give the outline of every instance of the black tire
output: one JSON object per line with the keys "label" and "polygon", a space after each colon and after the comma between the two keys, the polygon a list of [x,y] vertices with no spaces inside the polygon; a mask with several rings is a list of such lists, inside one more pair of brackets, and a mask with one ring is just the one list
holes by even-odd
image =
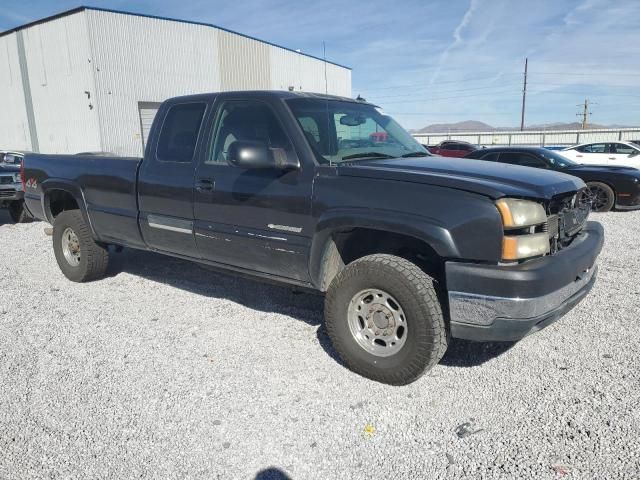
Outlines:
{"label": "black tire", "polygon": [[592,211],[597,212],[609,212],[614,207],[615,201],[615,194],[612,188],[607,184],[600,182],[587,182],[587,188],[590,192],[592,199]]}
{"label": "black tire", "polygon": [[[53,226],[53,246],[56,259],[60,269],[69,280],[76,282],[86,282],[99,279],[104,277],[109,263],[109,252],[107,248],[96,243],[93,238],[90,230],[79,210],[68,210],[60,213],[55,219]],[[79,263],[75,266],[67,260],[63,251],[63,234],[70,228],[77,238],[79,246]]]}
{"label": "black tire", "polygon": [[9,205],[9,213],[12,220],[16,223],[29,223],[33,221],[33,219],[28,213],[26,209],[22,200],[17,201],[12,201]]}
{"label": "black tire", "polygon": [[[363,376],[386,384],[401,385],[413,382],[438,363],[447,349],[448,341],[443,313],[434,285],[434,280],[416,265],[406,259],[386,254],[376,254],[363,257],[347,265],[332,281],[325,298],[325,318],[327,331],[335,349],[348,368]],[[370,353],[357,342],[349,327],[348,316],[349,304],[357,293],[367,289],[379,289],[389,293],[400,305],[406,316],[407,328],[405,343],[398,352],[390,356],[382,357]]]}

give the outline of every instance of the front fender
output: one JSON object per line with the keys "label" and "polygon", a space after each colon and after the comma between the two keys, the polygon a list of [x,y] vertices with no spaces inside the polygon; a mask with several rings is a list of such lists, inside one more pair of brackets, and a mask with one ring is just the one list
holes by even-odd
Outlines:
{"label": "front fender", "polygon": [[337,209],[325,212],[319,220],[317,224],[310,252],[310,275],[314,284],[319,285],[322,277],[322,263],[333,233],[340,230],[346,230],[354,228],[366,228],[410,236],[426,243],[442,258],[460,258],[460,253],[449,230],[442,225],[437,220],[406,213],[387,211],[380,209],[373,210],[366,208],[352,208],[350,209]]}

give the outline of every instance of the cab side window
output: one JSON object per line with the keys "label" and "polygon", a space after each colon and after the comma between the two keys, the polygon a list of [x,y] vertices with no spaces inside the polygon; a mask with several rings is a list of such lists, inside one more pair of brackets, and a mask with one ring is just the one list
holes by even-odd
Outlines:
{"label": "cab side window", "polygon": [[289,149],[290,143],[276,116],[267,104],[257,101],[229,101],[223,105],[218,118],[208,157],[204,163],[211,164],[227,164],[229,147],[232,143],[238,141],[252,141],[264,143],[267,147]]}
{"label": "cab side window", "polygon": [[160,133],[156,153],[158,160],[166,162],[172,162],[187,163],[192,161],[194,155],[200,128],[206,107],[206,103],[188,103],[186,104],[177,104],[170,107],[165,118]]}

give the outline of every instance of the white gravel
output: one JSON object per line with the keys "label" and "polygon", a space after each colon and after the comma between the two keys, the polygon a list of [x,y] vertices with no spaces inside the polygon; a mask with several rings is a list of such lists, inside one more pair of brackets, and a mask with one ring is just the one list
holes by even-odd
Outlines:
{"label": "white gravel", "polygon": [[110,278],[90,284],[72,284],[60,274],[43,224],[11,225],[5,211],[0,211],[0,455],[0,478],[185,478],[221,479],[492,478],[638,478],[640,474],[640,320],[640,211],[591,216],[604,224],[607,237],[598,280],[591,295],[560,322],[514,345],[455,343],[441,363],[418,382],[406,387],[390,387],[361,378],[338,363],[321,326],[322,299],[313,295],[294,295],[287,289],[210,272],[184,261],[142,252],[124,251]]}

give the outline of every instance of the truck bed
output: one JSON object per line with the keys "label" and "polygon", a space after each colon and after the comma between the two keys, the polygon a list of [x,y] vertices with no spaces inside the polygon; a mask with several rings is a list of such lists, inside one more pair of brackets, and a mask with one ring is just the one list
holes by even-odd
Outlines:
{"label": "truck bed", "polygon": [[137,220],[138,213],[136,185],[141,158],[92,155],[61,155],[27,154],[25,161],[25,177],[27,185],[25,199],[28,208],[36,218],[49,221],[50,195],[58,187],[72,188],[76,201],[84,203],[89,220],[96,239],[105,241],[116,240],[134,246],[144,244],[140,236]]}

